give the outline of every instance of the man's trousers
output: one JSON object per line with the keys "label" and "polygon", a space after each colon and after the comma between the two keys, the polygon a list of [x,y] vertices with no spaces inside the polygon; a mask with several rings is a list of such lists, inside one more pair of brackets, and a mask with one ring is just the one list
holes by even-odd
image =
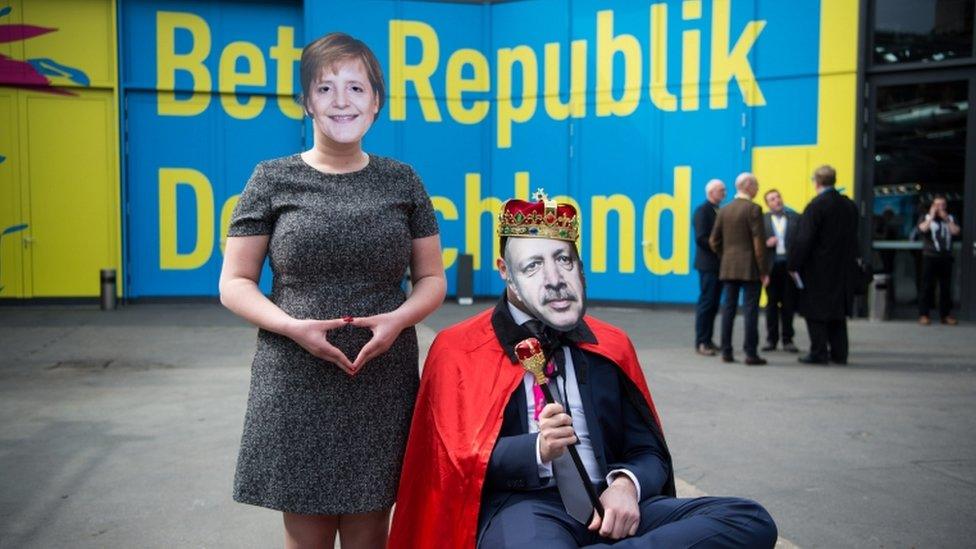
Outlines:
{"label": "man's trousers", "polygon": [[508,549],[575,548],[579,547],[632,549],[641,548],[661,548],[676,549],[693,547],[697,549],[720,548],[747,548],[752,549],[773,548],[777,539],[777,527],[768,512],[757,503],[746,499],[709,497],[684,499],[666,497],[650,498],[640,504],[641,517],[636,535],[617,541],[601,537],[568,515],[555,488],[531,492],[519,493],[491,519],[480,536],[479,547],[483,549]]}
{"label": "man's trousers", "polygon": [[929,309],[933,306],[935,297],[935,285],[939,286],[939,317],[944,318],[950,314],[952,306],[952,278],[953,260],[952,256],[934,257],[922,256],[922,279],[921,292],[919,296],[919,316],[929,316]]}
{"label": "man's trousers", "polygon": [[714,323],[720,304],[722,289],[722,284],[718,277],[718,271],[699,271],[700,292],[696,307],[696,314],[695,319],[696,333],[695,344],[696,348],[703,344],[714,344],[713,337]]}
{"label": "man's trousers", "polygon": [[820,320],[806,319],[811,344],[809,356],[818,361],[832,360],[836,363],[846,363],[848,356],[848,339],[845,316],[838,319]]}
{"label": "man's trousers", "polygon": [[787,271],[785,262],[781,261],[773,264],[770,274],[769,284],[766,288],[767,298],[767,303],[765,311],[767,331],[766,341],[774,346],[779,342],[781,336],[784,344],[792,342],[794,335],[793,320],[796,303],[797,290],[794,282]]}
{"label": "man's trousers", "polygon": [[723,355],[729,356],[733,355],[732,340],[733,327],[739,299],[740,289],[743,296],[744,343],[743,348],[747,357],[758,357],[757,349],[758,341],[758,315],[761,286],[760,281],[749,281],[723,280],[724,296],[722,307],[722,320],[721,351]]}

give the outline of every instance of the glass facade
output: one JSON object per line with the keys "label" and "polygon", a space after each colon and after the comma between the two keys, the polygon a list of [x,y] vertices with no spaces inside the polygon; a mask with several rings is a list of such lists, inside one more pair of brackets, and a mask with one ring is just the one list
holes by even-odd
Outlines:
{"label": "glass facade", "polygon": [[969,109],[967,81],[882,86],[877,87],[874,170],[874,186],[875,240],[911,240],[919,216],[925,211],[934,193],[944,194],[948,197],[950,213],[961,219],[965,168],[966,126]]}
{"label": "glass facade", "polygon": [[946,197],[950,213],[963,230],[953,241],[952,296],[956,310],[964,316],[976,317],[976,248],[973,229],[976,221],[971,202],[976,186],[973,180],[976,148],[969,132],[975,126],[970,106],[976,96],[976,54],[974,50],[975,0],[872,0],[867,4],[865,75],[868,93],[862,196],[871,201],[865,207],[875,271],[891,274],[890,288],[903,316],[910,316],[923,286],[922,239],[917,226],[938,193]]}
{"label": "glass facade", "polygon": [[975,0],[877,0],[874,4],[873,22],[874,26],[873,62],[877,65],[882,65],[912,62],[937,62],[973,56],[973,17]]}

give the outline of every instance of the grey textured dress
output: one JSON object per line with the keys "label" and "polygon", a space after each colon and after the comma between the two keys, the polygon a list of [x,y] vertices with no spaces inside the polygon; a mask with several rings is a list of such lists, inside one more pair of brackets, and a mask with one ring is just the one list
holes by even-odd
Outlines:
{"label": "grey textured dress", "polygon": [[[393,505],[419,378],[416,330],[405,329],[387,352],[367,363],[354,378],[336,366],[317,358],[286,337],[259,329],[241,447],[234,484],[234,500],[289,512],[309,514],[351,514],[378,510]],[[291,316],[302,319],[333,319],[349,315],[359,317],[395,310],[406,298],[400,284],[410,261],[412,240],[437,234],[438,230],[430,199],[412,168],[395,160],[371,155],[366,168],[349,174],[325,174],[307,165],[298,154],[260,163],[246,185],[232,217],[228,236],[270,235],[268,254],[273,275],[271,300]],[[353,360],[372,334],[369,330],[349,326],[328,332],[329,341]]]}

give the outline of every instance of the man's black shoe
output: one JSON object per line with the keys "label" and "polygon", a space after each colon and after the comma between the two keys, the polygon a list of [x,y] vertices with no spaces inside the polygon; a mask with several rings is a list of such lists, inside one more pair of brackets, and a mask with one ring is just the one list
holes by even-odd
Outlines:
{"label": "man's black shoe", "polygon": [[722,357],[722,361],[726,363],[731,363],[735,362],[733,355],[729,354],[723,354]]}
{"label": "man's black shoe", "polygon": [[751,366],[759,366],[767,364],[767,360],[758,356],[751,357],[746,357],[744,364]]}
{"label": "man's black shoe", "polygon": [[798,362],[806,364],[813,364],[824,365],[829,364],[827,360],[818,359],[809,355],[798,357]]}
{"label": "man's black shoe", "polygon": [[768,343],[768,344],[761,348],[760,350],[763,352],[775,351],[776,349],[776,344],[774,343]]}
{"label": "man's black shoe", "polygon": [[709,349],[710,349],[716,352],[717,354],[720,350],[720,348],[712,342],[710,341],[705,344]]}
{"label": "man's black shoe", "polygon": [[798,353],[799,349],[791,342],[786,342],[783,346],[783,350],[787,352],[794,353]]}
{"label": "man's black shoe", "polygon": [[831,362],[838,365],[847,365],[847,359],[843,359],[839,360],[835,359],[831,359]]}

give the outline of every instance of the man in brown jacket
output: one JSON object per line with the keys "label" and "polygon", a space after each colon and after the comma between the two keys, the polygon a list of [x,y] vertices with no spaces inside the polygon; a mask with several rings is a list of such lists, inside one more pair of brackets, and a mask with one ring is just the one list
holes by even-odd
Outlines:
{"label": "man in brown jacket", "polygon": [[758,356],[758,316],[761,285],[768,284],[765,239],[761,207],[753,202],[759,188],[757,178],[752,173],[741,173],[735,181],[736,192],[735,199],[719,211],[709,244],[720,259],[719,278],[724,284],[724,301],[722,305],[721,344],[723,362],[734,362],[732,346],[732,332],[740,291],[743,293],[745,336],[744,341],[745,365],[766,365],[766,360]]}

